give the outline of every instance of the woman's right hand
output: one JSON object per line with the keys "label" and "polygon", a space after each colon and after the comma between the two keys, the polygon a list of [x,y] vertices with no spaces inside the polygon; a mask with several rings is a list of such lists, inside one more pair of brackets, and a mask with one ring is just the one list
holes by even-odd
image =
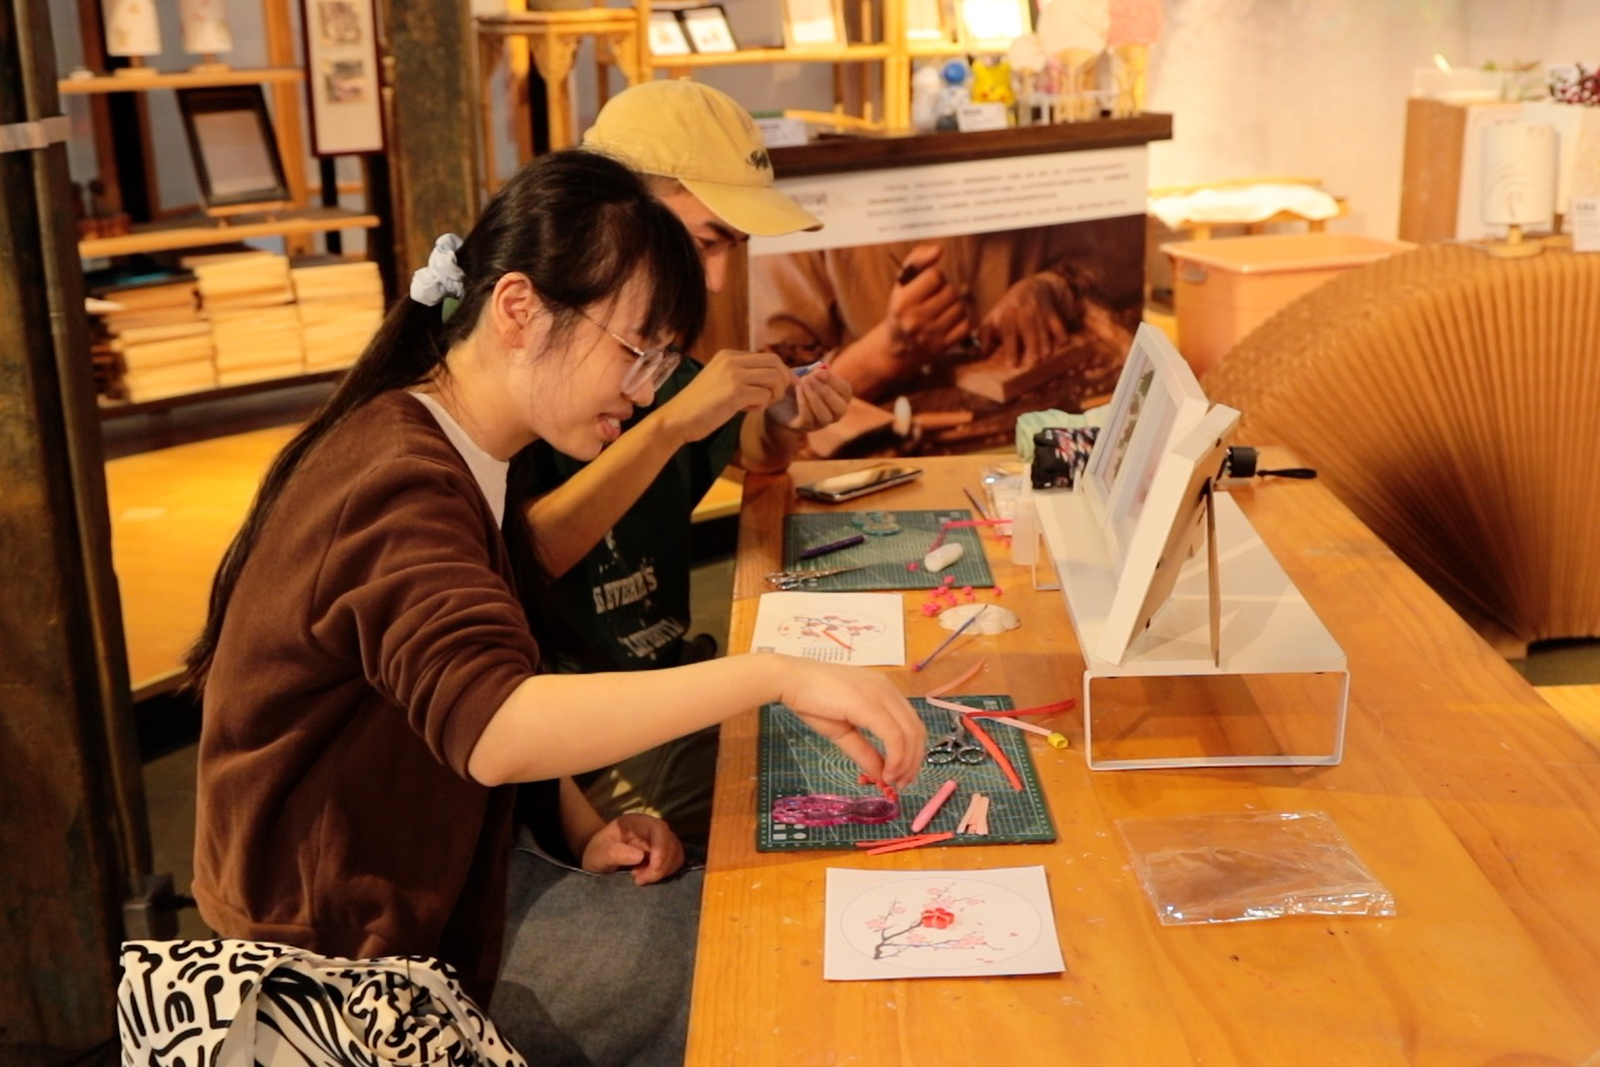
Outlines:
{"label": "woman's right hand", "polygon": [[685,443],[701,440],[718,429],[741,411],[753,411],[765,408],[781,399],[794,381],[792,372],[775,353],[722,350],[709,360],[686,388],[660,408],[659,414]]}
{"label": "woman's right hand", "polygon": [[[871,778],[902,788],[913,782],[926,754],[926,728],[914,709],[885,676],[861,668],[821,663],[804,658],[776,655],[784,669],[779,699],[813,730],[832,741]],[[883,754],[859,731],[866,728],[884,744]]]}

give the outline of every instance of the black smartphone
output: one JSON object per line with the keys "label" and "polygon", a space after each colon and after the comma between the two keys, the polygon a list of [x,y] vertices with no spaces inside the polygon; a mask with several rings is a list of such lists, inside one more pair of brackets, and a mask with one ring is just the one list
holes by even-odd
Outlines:
{"label": "black smartphone", "polygon": [[920,468],[897,464],[884,463],[853,472],[832,476],[796,488],[797,493],[806,498],[827,503],[840,503],[877,491],[906,483],[918,477],[922,472]]}

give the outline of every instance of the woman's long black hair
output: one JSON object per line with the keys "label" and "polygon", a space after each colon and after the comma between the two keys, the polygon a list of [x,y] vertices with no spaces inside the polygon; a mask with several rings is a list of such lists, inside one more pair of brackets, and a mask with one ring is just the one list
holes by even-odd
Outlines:
{"label": "woman's long black hair", "polygon": [[385,392],[420,384],[436,372],[451,347],[471,334],[499,279],[510,272],[526,275],[552,319],[549,336],[552,347],[569,334],[585,307],[617,296],[629,280],[640,273],[651,288],[645,319],[637,325],[644,338],[673,337],[685,350],[696,340],[705,316],[706,296],[703,270],[689,235],[673,213],[652,197],[642,178],[611,158],[591,151],[570,150],[548,154],[525,166],[495,194],[457,252],[466,290],[446,322],[440,306],[425,306],[403,297],[391,308],[371,342],[315,417],[294,437],[272,463],[243,524],[221,562],[212,587],[205,627],[186,657],[189,686],[201,691],[214,658],[225,613],[240,573],[278,496],[313,447],[351,413]]}

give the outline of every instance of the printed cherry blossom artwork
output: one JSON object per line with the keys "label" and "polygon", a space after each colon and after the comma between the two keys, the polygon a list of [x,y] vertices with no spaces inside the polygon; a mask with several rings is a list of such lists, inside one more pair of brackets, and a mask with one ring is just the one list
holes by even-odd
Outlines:
{"label": "printed cherry blossom artwork", "polygon": [[915,977],[985,976],[1061,972],[1064,968],[1042,866],[988,870],[898,872],[833,869],[827,870],[824,977],[833,981]]}
{"label": "printed cherry blossom artwork", "polygon": [[903,606],[900,594],[791,591],[762,594],[759,602],[751,649],[856,665],[903,665],[905,661]]}

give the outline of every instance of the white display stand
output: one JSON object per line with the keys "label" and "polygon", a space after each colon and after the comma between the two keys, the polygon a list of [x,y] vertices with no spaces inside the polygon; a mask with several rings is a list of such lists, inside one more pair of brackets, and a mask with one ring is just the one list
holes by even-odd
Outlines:
{"label": "white display stand", "polygon": [[[1346,656],[1226,492],[1212,493],[1216,552],[1200,551],[1182,567],[1171,595],[1130,643],[1120,663],[1095,655],[1117,591],[1117,568],[1100,519],[1082,490],[1052,490],[1025,494],[1018,510],[1032,507],[1057,575],[1085,663],[1083,695],[1086,758],[1091,769],[1118,769],[1260,765],[1301,766],[1333,765],[1342,758],[1349,680]],[[1118,708],[1097,710],[1096,696],[1116,702],[1109,689],[1142,694],[1117,722]],[[1213,616],[1209,558],[1217,559],[1217,611]],[[1172,729],[1160,729],[1162,717],[1170,717]]]}

